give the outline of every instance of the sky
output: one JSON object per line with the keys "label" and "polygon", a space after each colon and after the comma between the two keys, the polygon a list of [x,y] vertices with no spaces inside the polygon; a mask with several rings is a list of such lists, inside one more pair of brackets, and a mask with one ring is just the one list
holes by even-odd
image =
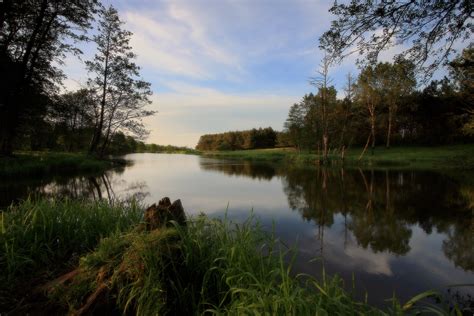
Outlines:
{"label": "sky", "polygon": [[[318,37],[329,28],[333,16],[327,11],[334,1],[330,0],[156,0],[108,0],[103,4],[115,6],[125,24],[124,28],[134,32],[131,41],[143,79],[152,84],[153,95],[150,109],[157,111],[157,115],[144,119],[146,127],[151,131],[146,143],[167,144],[194,147],[203,134],[270,126],[281,131],[290,106],[300,101],[303,95],[317,89],[308,82],[313,77],[324,54],[318,49]],[[67,56],[64,67],[68,79],[64,82],[66,89],[73,90],[85,85],[87,76],[83,62],[76,57]],[[355,56],[330,69],[330,78],[342,97],[345,77],[349,71],[357,75]],[[90,59],[94,49],[85,45],[82,60]],[[390,59],[397,52],[393,49],[383,53],[382,59]]]}

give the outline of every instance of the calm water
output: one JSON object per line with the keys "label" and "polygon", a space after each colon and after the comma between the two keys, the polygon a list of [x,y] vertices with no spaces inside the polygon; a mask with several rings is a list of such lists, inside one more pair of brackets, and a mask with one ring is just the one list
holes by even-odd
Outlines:
{"label": "calm water", "polygon": [[[363,299],[367,291],[369,302],[379,306],[395,294],[403,300],[425,290],[433,288],[443,289],[446,285],[474,283],[473,219],[474,203],[474,188],[437,173],[413,171],[386,171],[298,168],[287,166],[225,161],[188,155],[134,154],[127,156],[134,164],[121,170],[114,170],[101,175],[18,181],[0,184],[0,208],[33,192],[42,195],[99,198],[136,198],[147,204],[154,202],[165,196],[175,199],[180,198],[188,214],[204,213],[214,216],[223,216],[228,204],[228,216],[237,221],[247,218],[251,210],[269,230],[274,222],[277,235],[288,244],[296,244],[299,249],[296,271],[320,275],[323,261],[327,272],[341,275],[350,290],[354,276],[357,296]],[[473,292],[471,288],[463,288],[464,299]],[[314,258],[320,259],[309,263]]]}

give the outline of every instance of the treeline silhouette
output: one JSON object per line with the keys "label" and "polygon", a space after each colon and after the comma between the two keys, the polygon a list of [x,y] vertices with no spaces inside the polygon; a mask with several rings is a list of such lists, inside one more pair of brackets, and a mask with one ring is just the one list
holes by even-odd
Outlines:
{"label": "treeline silhouette", "polygon": [[[126,30],[117,10],[111,6],[106,8],[97,0],[72,0],[64,1],[42,0],[22,1],[0,0],[0,97],[0,155],[10,155],[16,150],[81,151],[100,156],[110,153],[133,151],[139,140],[143,140],[148,134],[142,119],[155,113],[146,108],[150,102],[151,88],[149,83],[141,79],[139,66],[135,63],[136,56],[129,45],[132,33]],[[87,83],[77,90],[64,92],[62,84],[67,77],[58,65],[62,65],[65,58],[81,54],[81,45],[84,41],[95,44],[95,55],[85,60],[84,67],[88,74]]]}
{"label": "treeline silhouette", "polygon": [[240,131],[233,131],[216,134],[209,134],[201,136],[195,149],[202,150],[240,150],[247,149],[270,148],[274,148],[277,144],[278,132],[274,131],[270,126],[266,128],[262,128]]}

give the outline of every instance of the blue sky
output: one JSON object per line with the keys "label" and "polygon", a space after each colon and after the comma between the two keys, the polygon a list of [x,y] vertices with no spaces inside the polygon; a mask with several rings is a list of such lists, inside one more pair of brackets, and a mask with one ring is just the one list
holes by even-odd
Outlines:
{"label": "blue sky", "polygon": [[[153,104],[149,107],[159,112],[156,116],[146,119],[145,123],[151,132],[147,142],[162,144],[184,145],[194,147],[202,134],[269,126],[281,131],[290,106],[299,101],[304,94],[316,90],[309,83],[309,78],[314,76],[323,53],[318,50],[318,37],[329,27],[332,16],[327,12],[333,1],[301,0],[190,0],[161,1],[157,0],[109,0],[104,3],[115,5],[125,23],[125,28],[134,33],[131,44],[138,57],[137,62],[142,68],[142,78],[152,83]],[[65,68],[68,79],[65,84],[69,90],[85,84],[86,76],[82,62],[72,56],[65,60]],[[330,75],[336,88],[341,91],[347,72],[357,73],[353,58],[330,70]],[[386,52],[382,58],[390,59],[395,53],[394,49]],[[85,47],[83,59],[89,58],[92,48]]]}

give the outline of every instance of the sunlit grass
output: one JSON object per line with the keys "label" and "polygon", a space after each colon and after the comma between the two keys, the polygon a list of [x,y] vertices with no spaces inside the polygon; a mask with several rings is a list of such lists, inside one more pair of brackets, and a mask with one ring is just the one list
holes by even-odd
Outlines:
{"label": "sunlit grass", "polygon": [[[437,168],[474,169],[474,144],[465,144],[463,145],[457,145],[433,147],[418,147],[414,146],[394,147],[388,149],[384,147],[376,147],[373,156],[369,147],[364,156],[359,161],[359,158],[362,152],[362,148],[350,148],[345,154],[344,164],[351,166],[387,167],[428,169]],[[274,149],[265,149],[213,152],[205,152],[204,155],[220,158],[253,160],[258,161],[283,161],[295,163],[310,164],[314,164],[322,158],[314,151],[303,151],[299,152],[292,148],[276,148]],[[331,150],[328,157],[330,161],[331,165],[342,165],[341,156],[339,150]]]}
{"label": "sunlit grass", "polygon": [[121,159],[116,159],[110,160],[99,159],[80,153],[64,153],[42,152],[19,152],[11,157],[0,157],[0,176],[4,177],[25,176],[36,176],[56,174],[65,174],[77,172],[93,172],[102,171],[117,165],[124,165],[125,161]]}

